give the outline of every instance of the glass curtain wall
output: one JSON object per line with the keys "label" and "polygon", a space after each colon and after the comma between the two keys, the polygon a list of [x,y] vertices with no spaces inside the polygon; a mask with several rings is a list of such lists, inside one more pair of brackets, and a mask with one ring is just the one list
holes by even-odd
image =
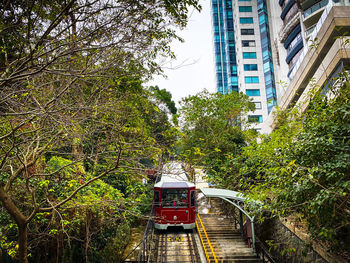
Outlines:
{"label": "glass curtain wall", "polygon": [[232,0],[211,0],[212,9],[214,40],[215,59],[216,71],[217,91],[223,94],[226,94],[234,91],[238,92],[238,84],[237,67],[235,45],[235,40],[233,20]]}
{"label": "glass curtain wall", "polygon": [[259,27],[260,31],[261,42],[262,50],[263,66],[265,82],[266,96],[267,101],[268,113],[272,110],[273,106],[276,105],[277,98],[276,93],[273,64],[271,48],[271,43],[270,38],[268,16],[266,0],[257,0],[258,8]]}

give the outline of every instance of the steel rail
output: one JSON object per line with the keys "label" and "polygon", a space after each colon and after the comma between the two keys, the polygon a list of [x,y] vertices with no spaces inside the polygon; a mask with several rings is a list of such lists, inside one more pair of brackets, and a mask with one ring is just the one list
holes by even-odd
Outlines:
{"label": "steel rail", "polygon": [[192,263],[196,262],[194,261],[194,257],[193,253],[194,251],[194,247],[192,245],[192,235],[190,236],[187,232],[186,234],[187,236],[189,249]]}

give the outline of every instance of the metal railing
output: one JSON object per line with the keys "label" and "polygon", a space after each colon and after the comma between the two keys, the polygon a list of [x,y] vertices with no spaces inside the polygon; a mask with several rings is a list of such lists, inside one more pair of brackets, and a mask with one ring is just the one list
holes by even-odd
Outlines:
{"label": "metal railing", "polygon": [[154,218],[153,207],[152,205],[152,210],[144,234],[143,238],[140,244],[139,243],[140,249],[138,257],[138,262],[150,262],[152,254],[151,251],[152,251],[152,247],[154,243]]}
{"label": "metal railing", "polygon": [[269,252],[269,250],[256,236],[256,251],[257,255],[261,260],[262,258],[263,263],[276,263],[276,261],[274,260]]}
{"label": "metal railing", "polygon": [[[243,221],[242,215],[238,212],[236,208],[232,208],[228,206],[227,206],[225,202],[222,202],[222,208],[227,217],[231,220],[229,221],[234,224],[235,229],[240,229],[242,237],[245,239],[248,244],[252,242],[251,237],[248,236],[245,228],[243,222],[239,221],[241,220]],[[255,235],[255,251],[257,256],[261,259],[263,263],[276,263],[269,251],[269,250]]]}
{"label": "metal railing", "polygon": [[[215,254],[214,250],[211,244],[210,240],[208,236],[205,228],[199,214],[197,214],[197,216],[201,225],[203,231],[206,237],[209,246],[211,251],[214,258],[214,262],[217,263],[218,263],[218,261]],[[205,245],[203,241],[203,239],[200,232],[197,221],[196,220],[196,224],[198,232],[200,236],[203,247],[206,253],[206,255],[208,262],[209,263],[211,262],[209,258],[209,256],[206,250]]]}
{"label": "metal railing", "polygon": [[292,80],[298,70],[306,55],[310,48],[317,43],[314,43],[316,39],[316,37],[321,28],[323,24],[330,12],[333,6],[348,6],[349,4],[348,2],[342,1],[336,3],[332,1],[329,1],[324,10],[314,29],[310,35],[310,37],[307,45],[303,48],[302,52],[289,75],[289,79]]}
{"label": "metal railing", "polygon": [[316,3],[304,11],[304,18],[308,17],[309,16],[315,12],[326,6],[328,4],[328,0],[323,0],[321,1],[317,3]]}
{"label": "metal railing", "polygon": [[[154,245],[154,203],[152,203],[151,211],[144,234],[143,238],[138,247],[140,246],[140,249],[138,257],[138,262],[151,262],[152,250],[152,249]],[[163,159],[160,163],[158,170],[157,176],[155,182],[156,183],[160,181],[161,177],[160,169],[163,165]]]}
{"label": "metal railing", "polygon": [[200,231],[199,226],[197,222],[197,219],[195,222],[198,234],[199,234],[200,240],[205,253],[206,258],[208,263],[210,263],[210,260],[209,255],[206,248],[202,235]]}

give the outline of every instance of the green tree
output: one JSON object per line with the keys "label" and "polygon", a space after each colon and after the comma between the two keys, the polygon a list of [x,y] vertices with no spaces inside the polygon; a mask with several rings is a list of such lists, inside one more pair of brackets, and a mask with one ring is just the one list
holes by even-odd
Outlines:
{"label": "green tree", "polygon": [[349,76],[345,71],[336,80],[337,85],[333,85],[327,90],[316,87],[311,94],[311,100],[305,113],[299,112],[297,107],[278,114],[279,123],[271,135],[263,139],[261,143],[256,143],[244,148],[241,160],[243,160],[239,175],[242,188],[250,192],[251,197],[261,201],[263,205],[275,215],[284,216],[294,214],[305,223],[312,238],[324,241],[334,249],[348,249],[350,242],[349,238],[350,228],[349,214],[350,170],[349,162],[350,158],[350,99]]}
{"label": "green tree", "polygon": [[[81,191],[95,184],[108,175],[118,176],[132,170],[129,174],[136,175],[134,169],[141,168],[140,159],[156,160],[164,147],[158,145],[154,128],[144,114],[155,105],[148,99],[141,84],[154,73],[162,71],[155,60],[158,56],[174,56],[169,47],[170,41],[177,37],[173,26],[184,27],[188,19],[188,9],[192,7],[200,9],[197,0],[145,1],[82,1],[74,0],[34,1],[3,1],[0,5],[2,12],[0,18],[0,170],[0,199],[3,213],[15,222],[14,232],[18,235],[18,258],[20,262],[27,262],[28,226],[40,213],[55,213],[54,217],[71,207]],[[46,170],[53,158],[60,160],[55,170]]]}
{"label": "green tree", "polygon": [[183,135],[180,146],[182,149],[184,158],[192,164],[203,165],[211,177],[218,183],[223,182],[226,177],[232,172],[231,162],[236,155],[239,154],[241,148],[246,145],[248,138],[249,140],[248,131],[249,123],[246,122],[244,116],[250,111],[254,110],[254,105],[245,94],[237,93],[233,93],[225,95],[218,93],[210,93],[205,91],[196,95],[187,97],[181,101],[180,118]]}

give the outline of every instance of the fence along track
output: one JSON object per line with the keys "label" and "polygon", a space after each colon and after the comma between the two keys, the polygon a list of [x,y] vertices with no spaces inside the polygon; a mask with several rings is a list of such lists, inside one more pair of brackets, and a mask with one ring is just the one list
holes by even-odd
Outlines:
{"label": "fence along track", "polygon": [[155,256],[153,262],[161,263],[166,262],[170,263],[177,262],[200,263],[197,247],[194,238],[194,232],[183,231],[179,232],[159,231],[157,235],[158,237],[158,244],[156,247]]}

